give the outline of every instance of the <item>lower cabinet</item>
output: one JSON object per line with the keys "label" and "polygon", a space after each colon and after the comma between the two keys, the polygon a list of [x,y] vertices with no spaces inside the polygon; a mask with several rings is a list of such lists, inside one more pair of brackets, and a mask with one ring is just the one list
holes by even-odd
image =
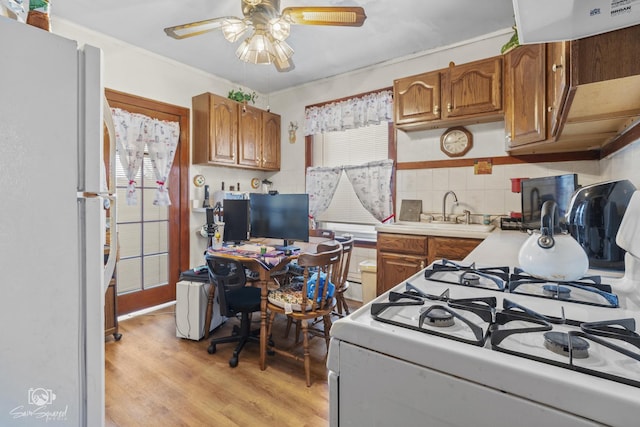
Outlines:
{"label": "lower cabinet", "polygon": [[483,239],[458,238],[434,236],[410,235],[391,233],[378,233],[377,244],[377,296],[385,292],[404,280],[423,269],[434,261],[443,258],[454,260],[460,260],[464,258],[477,246],[481,243]]}
{"label": "lower cabinet", "polygon": [[483,241],[480,239],[458,238],[429,236],[428,243],[428,256],[429,264],[440,259],[446,259],[456,261],[462,260],[465,257]]}

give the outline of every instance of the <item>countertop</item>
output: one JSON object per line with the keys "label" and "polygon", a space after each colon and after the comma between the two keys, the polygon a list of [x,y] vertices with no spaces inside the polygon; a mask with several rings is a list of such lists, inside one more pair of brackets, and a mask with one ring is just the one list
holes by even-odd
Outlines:
{"label": "countertop", "polygon": [[430,223],[412,222],[403,221],[390,224],[383,224],[375,227],[376,231],[385,233],[408,234],[431,236],[451,237],[485,239],[492,234],[492,230],[487,230],[489,227],[478,224],[474,224],[466,229],[461,228],[456,230],[442,228],[442,229],[430,226]]}
{"label": "countertop", "polygon": [[[529,236],[528,232],[509,230],[503,230],[496,228],[488,235],[486,239],[471,252],[463,261],[465,264],[475,262],[478,266],[485,265],[495,266],[495,265],[512,267],[519,266],[518,257],[520,248]],[[586,275],[597,275],[606,278],[619,278],[624,275],[624,271],[607,270],[599,269],[589,269]]]}

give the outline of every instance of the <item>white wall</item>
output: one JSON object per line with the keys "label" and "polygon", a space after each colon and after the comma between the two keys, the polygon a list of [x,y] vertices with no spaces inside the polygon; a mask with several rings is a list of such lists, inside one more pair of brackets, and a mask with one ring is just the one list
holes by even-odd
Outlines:
{"label": "white wall", "polygon": [[[274,188],[282,192],[304,192],[304,106],[392,86],[394,79],[446,67],[453,61],[460,64],[497,55],[501,46],[511,37],[511,28],[463,43],[422,53],[400,60],[374,66],[268,95],[271,110],[282,116],[282,152],[281,171],[274,174],[222,167],[194,166],[190,167],[190,179],[197,174],[203,174],[212,191],[220,188],[221,182],[225,182],[226,188],[239,182],[242,190],[249,190],[251,177],[269,177],[274,183]],[[397,202],[399,207],[401,199],[422,199],[425,212],[441,210],[442,196],[447,189],[455,190],[461,203],[457,210],[470,209],[475,213],[500,214],[519,209],[519,195],[510,192],[510,177],[533,177],[574,172],[579,173],[579,184],[586,184],[607,179],[629,178],[640,188],[640,170],[632,165],[640,156],[640,145],[636,143],[605,160],[509,166],[494,166],[492,175],[473,175],[472,168],[459,168],[398,171]],[[51,25],[54,33],[102,48],[104,56],[104,85],[108,88],[184,107],[191,109],[191,97],[206,91],[223,95],[240,85],[146,51],[107,36],[59,19],[54,19]],[[398,161],[442,160],[447,158],[439,150],[439,139],[442,129],[407,133],[398,131]],[[474,148],[466,155],[470,157],[494,157],[506,155],[504,148],[504,122],[467,126],[474,133]],[[205,222],[204,213],[192,213],[190,217],[191,247],[191,265],[201,265],[206,242],[197,232]],[[297,143],[289,144],[287,130],[290,122],[298,122]],[[190,184],[190,199],[202,199],[202,190]],[[257,107],[264,108],[267,97],[259,93]]]}

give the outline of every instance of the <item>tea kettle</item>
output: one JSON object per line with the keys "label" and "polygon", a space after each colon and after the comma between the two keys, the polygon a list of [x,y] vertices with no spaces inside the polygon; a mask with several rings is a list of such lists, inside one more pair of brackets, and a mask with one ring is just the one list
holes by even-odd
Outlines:
{"label": "tea kettle", "polygon": [[557,206],[554,201],[545,201],[541,210],[541,225],[540,232],[534,232],[525,242],[520,249],[518,258],[520,266],[523,270],[536,278],[553,281],[573,281],[582,278],[588,270],[588,258],[585,252],[578,242],[569,234],[558,233],[554,235],[554,231],[561,231],[556,227],[555,220]]}

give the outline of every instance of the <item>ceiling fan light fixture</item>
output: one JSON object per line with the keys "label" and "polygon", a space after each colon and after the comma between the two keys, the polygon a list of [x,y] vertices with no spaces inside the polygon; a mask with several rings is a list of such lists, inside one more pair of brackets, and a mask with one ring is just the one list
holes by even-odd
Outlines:
{"label": "ceiling fan light fixture", "polygon": [[243,61],[258,64],[271,64],[275,56],[273,44],[265,32],[261,30],[257,30],[253,35],[242,42],[236,52],[237,57]]}
{"label": "ceiling fan light fixture", "polygon": [[234,18],[224,19],[221,26],[221,30],[225,39],[230,42],[234,42],[238,40],[245,34],[249,27],[245,21],[240,19]]}
{"label": "ceiling fan light fixture", "polygon": [[273,40],[273,49],[275,54],[276,60],[282,63],[288,62],[288,59],[293,55],[294,51],[286,42],[278,40]]}
{"label": "ceiling fan light fixture", "polygon": [[290,34],[290,23],[281,17],[270,20],[268,25],[268,29],[273,38],[277,40],[284,41]]}

